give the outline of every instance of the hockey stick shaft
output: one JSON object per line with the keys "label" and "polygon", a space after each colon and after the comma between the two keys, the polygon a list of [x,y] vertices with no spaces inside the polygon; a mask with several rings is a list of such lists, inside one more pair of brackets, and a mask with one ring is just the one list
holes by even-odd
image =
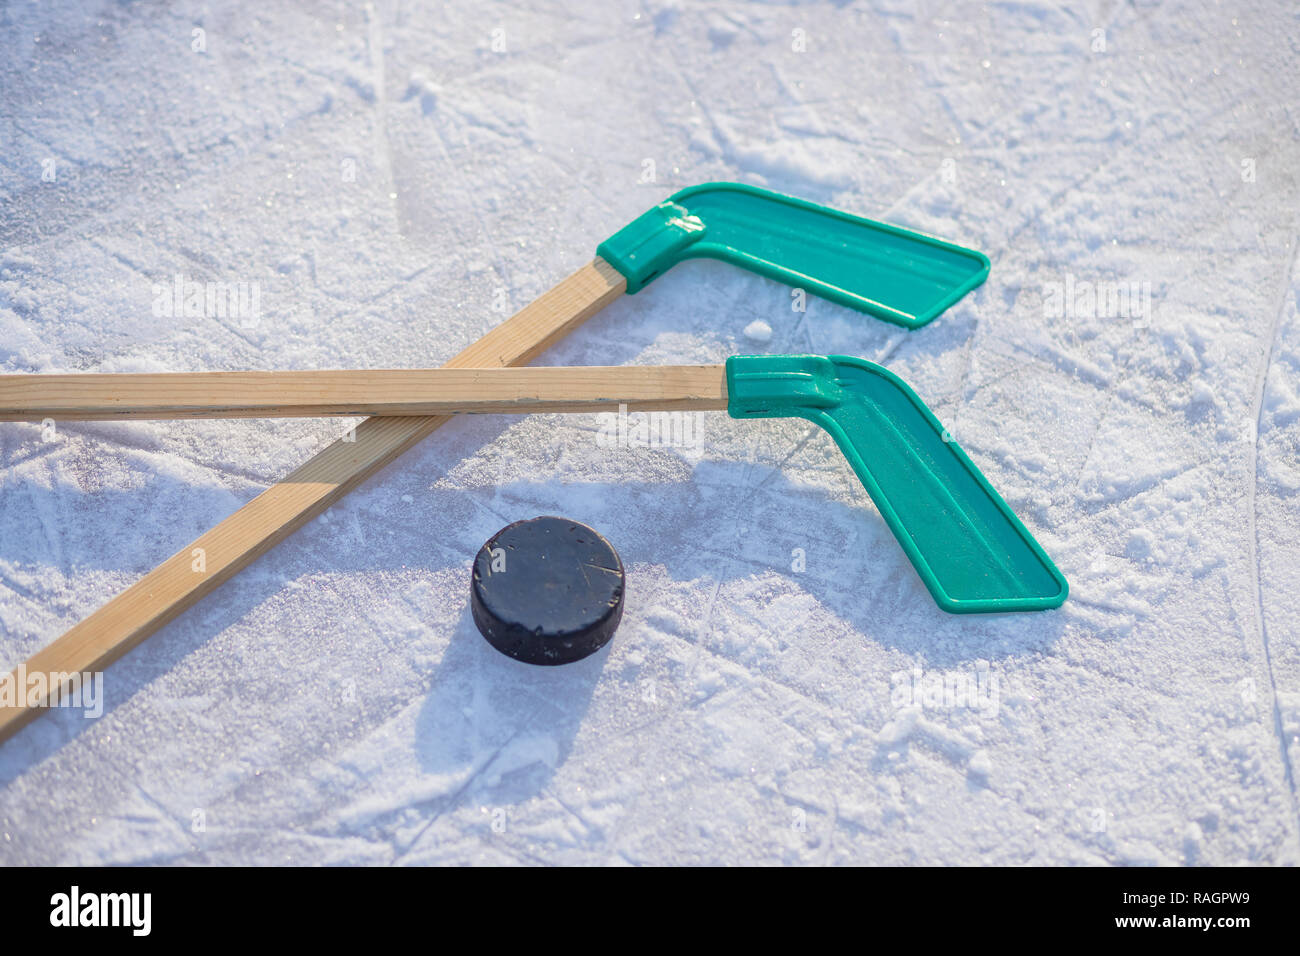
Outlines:
{"label": "hockey stick shaft", "polygon": [[722,365],[701,366],[549,367],[472,369],[350,370],[128,374],[0,375],[0,421],[249,418],[370,415],[417,416],[493,413],[517,414],[598,411],[625,406],[630,410],[722,410],[727,404],[725,371]]}

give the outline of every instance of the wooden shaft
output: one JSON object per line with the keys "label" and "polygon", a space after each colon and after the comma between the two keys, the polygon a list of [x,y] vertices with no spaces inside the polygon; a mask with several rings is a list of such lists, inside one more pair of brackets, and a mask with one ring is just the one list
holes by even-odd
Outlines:
{"label": "wooden shaft", "polygon": [[725,410],[727,399],[724,367],[714,366],[558,367],[473,369],[451,368],[407,370],[174,373],[157,374],[0,375],[0,421],[57,419],[92,420],[381,415],[432,415],[600,411],[624,405],[630,410]]}
{"label": "wooden shaft", "polygon": [[[448,416],[370,417],[356,427],[355,436],[335,441],[289,475],[157,567],[14,670],[13,681],[21,675],[92,672],[102,670],[241,569],[446,422]],[[526,364],[624,292],[625,279],[598,257],[449,361],[448,367],[500,367]],[[0,742],[44,711],[52,695],[36,693],[31,700],[18,693],[17,703],[0,705]]]}

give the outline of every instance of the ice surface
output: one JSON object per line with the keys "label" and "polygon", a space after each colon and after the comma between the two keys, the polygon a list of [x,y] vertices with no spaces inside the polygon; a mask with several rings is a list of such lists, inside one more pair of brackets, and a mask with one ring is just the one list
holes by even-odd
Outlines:
{"label": "ice surface", "polygon": [[[594,416],[485,417],[451,424],[108,670],[104,717],[55,711],[0,747],[0,863],[1300,863],[1295,769],[1300,759],[1300,323],[1297,15],[1292,3],[812,3],[423,4],[15,2],[0,10],[0,368],[7,372],[408,367],[440,363],[591,257],[598,242],[679,186],[706,180],[746,181],[941,235],[991,255],[989,282],[925,329],[909,333],[818,299],[797,312],[788,288],[716,262],[690,262],[609,308],[546,356],[563,364],[710,362],[753,350],[856,354],[886,363],[912,383],[1055,558],[1074,588],[1059,612],[955,618],[938,611],[827,436],[802,423],[700,416],[698,443],[607,448]],[[0,666],[18,663],[350,427],[336,420],[77,424],[0,426]],[[629,570],[625,622],[606,650],[570,668],[536,670],[501,657],[476,634],[467,607],[469,564],[479,544],[510,520],[564,513],[602,530]],[[153,286],[180,274],[196,282],[257,282],[261,320],[156,317]],[[1137,315],[1105,296],[1136,282]]]}

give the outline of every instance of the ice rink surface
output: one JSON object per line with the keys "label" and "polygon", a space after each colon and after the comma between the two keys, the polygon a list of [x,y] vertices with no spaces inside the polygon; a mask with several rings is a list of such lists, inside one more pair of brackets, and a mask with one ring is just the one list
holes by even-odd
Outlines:
{"label": "ice rink surface", "polygon": [[[717,179],[749,182],[949,238],[992,257],[988,283],[915,333],[810,297],[801,313],[788,288],[715,261],[689,262],[612,306],[546,354],[549,364],[705,363],[739,352],[849,353],[887,364],[929,403],[1071,580],[1071,600],[1053,613],[954,617],[939,611],[829,438],[801,421],[742,422],[702,412],[675,446],[608,448],[595,415],[456,420],[107,670],[101,718],[59,709],[0,747],[0,863],[1294,864],[1300,862],[1296,778],[1300,757],[1300,273],[1300,17],[1291,2],[542,3],[10,2],[0,12],[0,371],[21,372],[419,367],[441,363],[592,257],[599,241],[681,186]],[[0,667],[16,665],[351,427],[351,420],[0,425]],[[610,646],[575,666],[540,670],[505,659],[479,638],[468,612],[468,565],[481,543],[507,522],[550,512],[591,523],[618,548],[629,572],[625,621]],[[158,316],[155,290],[182,281],[247,283],[260,297],[257,319]]]}

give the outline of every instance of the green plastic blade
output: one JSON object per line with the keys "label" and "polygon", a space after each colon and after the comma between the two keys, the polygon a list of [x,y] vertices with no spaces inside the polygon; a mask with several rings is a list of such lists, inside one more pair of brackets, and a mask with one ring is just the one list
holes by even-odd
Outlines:
{"label": "green plastic blade", "polygon": [[627,279],[627,291],[632,294],[685,257],[719,258],[849,307],[909,328],[923,326],[986,279],[990,262],[983,253],[915,232],[748,185],[732,183],[707,183],[683,189],[632,222],[599,246],[596,252]]}
{"label": "green plastic blade", "polygon": [[867,360],[844,356],[732,356],[726,363],[730,415],[735,418],[801,417],[826,428],[844,454],[941,609],[955,613],[1041,610],[1060,606],[1068,596],[1068,583],[1046,553],[914,391],[899,376]]}

